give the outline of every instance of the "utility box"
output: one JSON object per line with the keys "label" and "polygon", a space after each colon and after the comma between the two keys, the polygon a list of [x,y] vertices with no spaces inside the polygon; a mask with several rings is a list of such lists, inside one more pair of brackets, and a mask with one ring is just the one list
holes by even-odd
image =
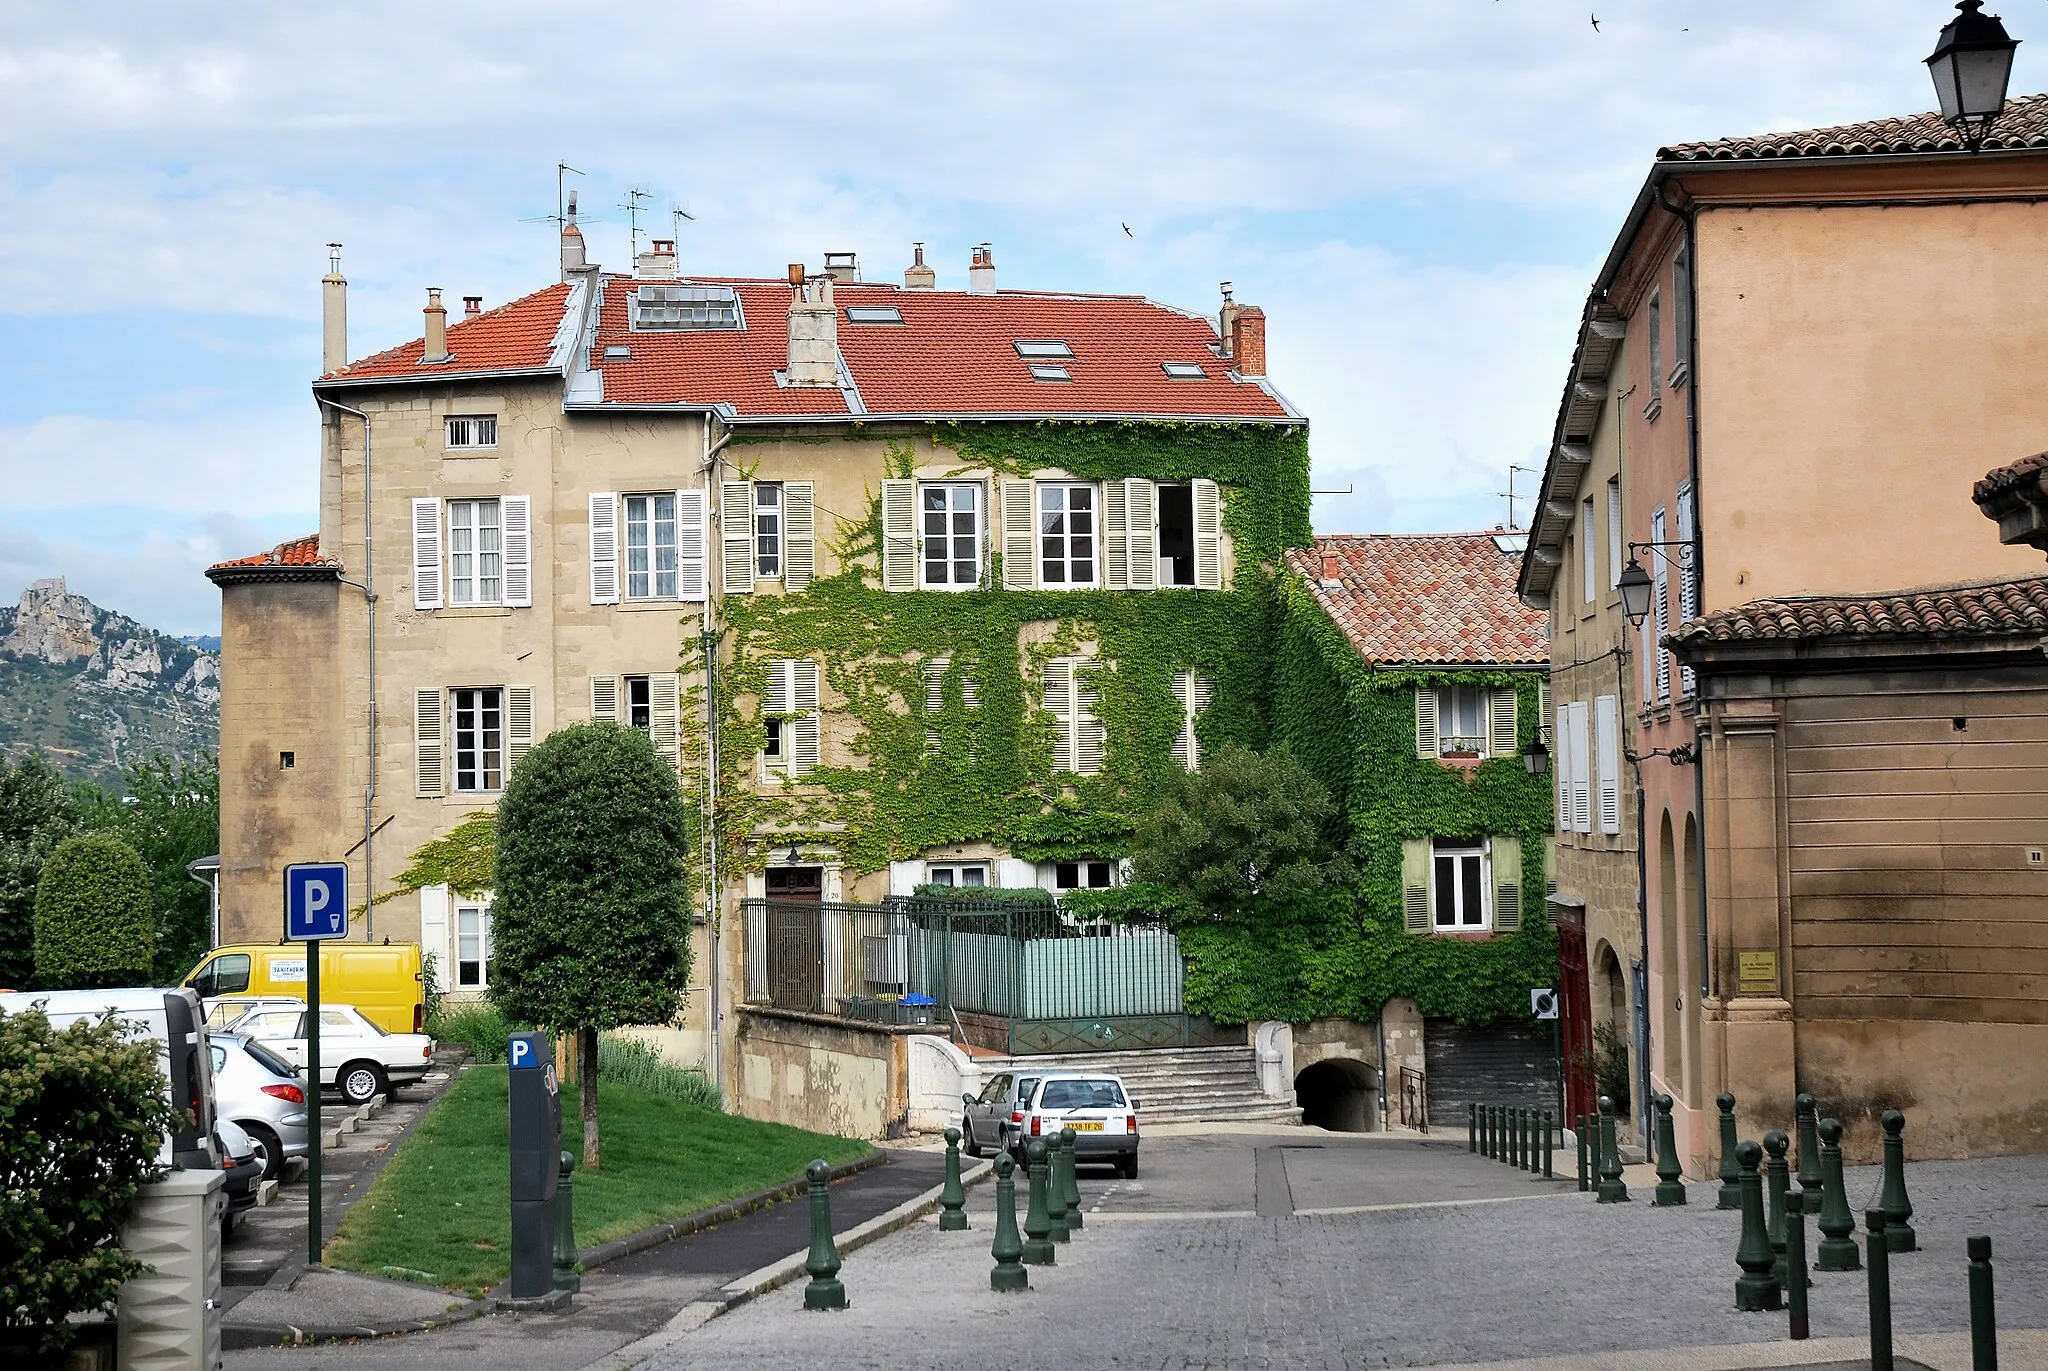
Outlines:
{"label": "utility box", "polygon": [[510,1189],[512,1252],[511,1299],[542,1299],[554,1290],[553,1266],[560,1145],[559,1087],[550,1037],[542,1032],[513,1033],[508,1050]]}
{"label": "utility box", "polygon": [[155,1269],[130,1279],[119,1291],[117,1371],[218,1371],[222,1364],[221,1312],[220,1307],[222,1219],[226,1208],[225,1173],[218,1170],[179,1170],[141,1188],[132,1214],[120,1237],[123,1250]]}

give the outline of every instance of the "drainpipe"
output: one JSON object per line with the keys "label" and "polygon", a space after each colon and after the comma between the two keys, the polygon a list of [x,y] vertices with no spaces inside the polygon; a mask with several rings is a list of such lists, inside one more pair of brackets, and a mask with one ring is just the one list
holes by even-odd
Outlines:
{"label": "drainpipe", "polygon": [[360,583],[340,577],[341,583],[362,590],[366,607],[367,633],[368,738],[367,749],[368,768],[363,802],[364,894],[365,902],[364,941],[372,941],[374,912],[374,868],[373,861],[374,815],[378,758],[378,714],[376,689],[375,608],[378,599],[374,591],[372,498],[373,482],[371,424],[367,413],[322,397],[318,402],[336,413],[332,421],[336,433],[337,455],[340,443],[340,414],[352,415],[363,422],[365,457],[364,486],[364,578]]}
{"label": "drainpipe", "polygon": [[734,437],[730,430],[714,444],[711,437],[715,415],[708,411],[704,415],[702,474],[705,490],[707,536],[706,541],[705,591],[700,620],[700,645],[704,660],[706,712],[705,801],[702,830],[706,856],[708,921],[711,932],[711,970],[709,978],[708,1035],[709,1078],[723,1090],[721,1030],[722,924],[722,891],[720,883],[717,814],[719,749],[716,650],[719,636],[711,598],[714,561],[708,530],[711,512],[716,508],[716,471],[719,453]]}
{"label": "drainpipe", "polygon": [[193,859],[185,868],[188,877],[195,882],[207,886],[210,892],[209,901],[209,951],[220,946],[218,883],[220,859],[218,854]]}

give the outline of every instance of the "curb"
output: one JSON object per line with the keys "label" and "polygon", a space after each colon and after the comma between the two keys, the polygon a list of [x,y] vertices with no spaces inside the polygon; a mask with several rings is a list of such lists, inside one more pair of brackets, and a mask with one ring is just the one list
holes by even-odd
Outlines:
{"label": "curb", "polygon": [[[723,1203],[578,1252],[577,1261],[587,1270],[732,1220],[750,1212],[807,1193],[808,1179],[800,1174],[785,1181]],[[880,1165],[887,1160],[886,1149],[876,1147],[864,1156],[831,1168],[826,1184],[830,1185]]]}
{"label": "curb", "polygon": [[[222,1350],[246,1350],[390,1336],[426,1331],[475,1318],[490,1311],[490,1299],[476,1299],[461,1303],[444,1314],[426,1319],[355,1325],[238,1325],[223,1323],[220,1330]],[[391,1283],[416,1290],[422,1288],[415,1283],[395,1281]],[[369,1273],[349,1272],[367,1279],[387,1279]]]}
{"label": "curb", "polygon": [[[808,1251],[795,1253],[723,1286],[712,1299],[691,1302],[655,1332],[588,1363],[578,1371],[628,1371],[719,1316],[805,1276]],[[928,1190],[834,1238],[834,1245],[842,1257],[922,1219],[938,1206],[943,1184]],[[962,1175],[963,1188],[978,1184],[993,1174],[994,1160],[983,1160],[967,1168]]]}

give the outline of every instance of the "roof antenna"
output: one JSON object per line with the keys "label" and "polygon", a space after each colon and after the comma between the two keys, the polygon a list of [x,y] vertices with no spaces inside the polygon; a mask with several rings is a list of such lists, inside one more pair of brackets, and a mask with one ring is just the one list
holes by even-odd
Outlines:
{"label": "roof antenna", "polygon": [[572,173],[581,176],[585,174],[563,162],[557,162],[557,209],[555,221],[558,225],[566,225],[564,198],[564,173]]}
{"label": "roof antenna", "polygon": [[616,207],[627,211],[629,216],[629,229],[631,240],[631,256],[629,260],[636,262],[639,255],[637,217],[642,202],[653,199],[651,192],[636,188],[627,191],[627,200]]}
{"label": "roof antenna", "polygon": [[1534,469],[1511,464],[1508,470],[1508,489],[1504,492],[1497,492],[1507,501],[1507,516],[1504,528],[1508,531],[1522,531],[1523,525],[1517,523],[1515,517],[1515,477],[1517,473],[1528,474],[1540,474]]}

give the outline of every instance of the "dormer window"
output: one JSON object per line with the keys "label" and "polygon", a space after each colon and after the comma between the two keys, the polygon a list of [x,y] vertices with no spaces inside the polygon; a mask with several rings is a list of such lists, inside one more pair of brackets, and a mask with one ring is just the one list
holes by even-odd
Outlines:
{"label": "dormer window", "polygon": [[1072,379],[1068,370],[1064,365],[1046,363],[1044,364],[1031,364],[1028,369],[1033,378],[1039,381],[1056,382],[1068,382]]}
{"label": "dormer window", "polygon": [[734,288],[723,286],[640,284],[636,287],[631,301],[632,329],[639,331],[740,330],[744,324],[739,298]]}
{"label": "dormer window", "polygon": [[1073,359],[1075,355],[1069,344],[1061,340],[1016,340],[1012,343],[1019,356],[1026,359]]}

